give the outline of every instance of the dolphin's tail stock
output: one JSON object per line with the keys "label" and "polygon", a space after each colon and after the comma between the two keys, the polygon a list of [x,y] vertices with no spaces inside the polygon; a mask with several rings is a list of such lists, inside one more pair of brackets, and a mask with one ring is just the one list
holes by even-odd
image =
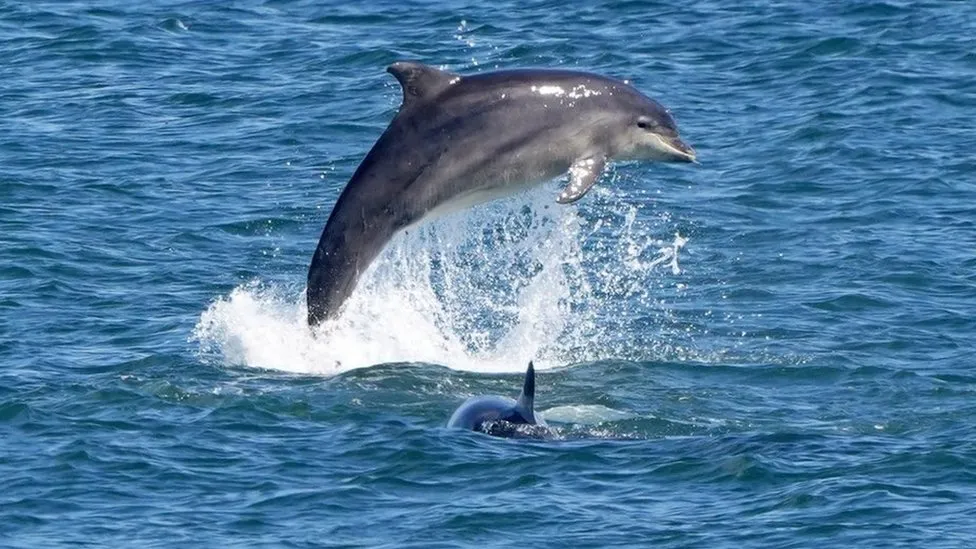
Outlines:
{"label": "dolphin's tail stock", "polygon": [[359,278],[400,227],[390,216],[372,216],[357,211],[355,215],[348,215],[349,210],[337,206],[323,231],[309,268],[306,294],[309,326],[313,328],[326,320],[334,318],[338,313],[341,306],[355,288]]}

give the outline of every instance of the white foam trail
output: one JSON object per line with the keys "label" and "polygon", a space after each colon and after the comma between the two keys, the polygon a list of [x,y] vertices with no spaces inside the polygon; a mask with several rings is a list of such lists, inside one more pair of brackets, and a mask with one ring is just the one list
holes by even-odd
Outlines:
{"label": "white foam trail", "polygon": [[615,409],[600,405],[571,405],[554,407],[540,412],[546,421],[564,423],[587,424],[594,425],[606,422],[626,420],[638,417],[636,414]]}
{"label": "white foam trail", "polygon": [[212,303],[202,315],[191,338],[199,342],[201,354],[225,364],[275,369],[292,372],[331,375],[355,368],[394,362],[426,362],[477,372],[520,372],[531,358],[540,369],[582,361],[628,356],[627,323],[648,315],[648,310],[631,310],[651,305],[649,280],[658,264],[667,264],[677,273],[677,255],[686,240],[679,236],[670,245],[646,236],[660,220],[646,219],[634,205],[606,204],[608,193],[595,193],[600,218],[589,222],[576,208],[554,205],[555,185],[548,186],[437,220],[397,236],[367,271],[339,319],[321,327],[315,338],[307,327],[303,292],[255,283],[244,285]]}

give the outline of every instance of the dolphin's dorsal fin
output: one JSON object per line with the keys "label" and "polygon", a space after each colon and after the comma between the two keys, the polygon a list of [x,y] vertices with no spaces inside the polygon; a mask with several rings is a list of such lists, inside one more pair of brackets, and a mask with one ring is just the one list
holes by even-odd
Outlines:
{"label": "dolphin's dorsal fin", "polygon": [[522,391],[518,398],[516,405],[516,409],[525,419],[530,421],[534,420],[534,408],[535,376],[533,363],[530,360],[526,373]]}
{"label": "dolphin's dorsal fin", "polygon": [[440,70],[421,63],[408,61],[401,61],[392,64],[387,69],[399,82],[403,91],[403,107],[408,108],[415,103],[428,100],[436,96],[459,80],[460,76],[450,72]]}

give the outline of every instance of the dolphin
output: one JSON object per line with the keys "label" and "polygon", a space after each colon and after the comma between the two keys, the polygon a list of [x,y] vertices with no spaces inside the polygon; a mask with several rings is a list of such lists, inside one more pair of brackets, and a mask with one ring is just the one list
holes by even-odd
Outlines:
{"label": "dolphin", "polygon": [[485,432],[489,434],[505,434],[506,430],[498,430],[496,423],[502,421],[515,425],[531,425],[546,426],[544,419],[534,411],[535,376],[533,364],[530,362],[527,369],[521,393],[517,400],[496,396],[477,396],[469,398],[453,413],[448,423],[448,428],[457,428]]}
{"label": "dolphin", "polygon": [[309,267],[306,294],[308,324],[313,327],[335,317],[369,265],[398,231],[426,219],[514,193],[568,173],[569,179],[555,201],[564,205],[581,199],[599,178],[610,160],[648,160],[670,162],[695,162],[696,152],[681,140],[674,120],[668,110],[624,81],[579,71],[528,69],[496,71],[465,76],[404,60],[386,68],[402,86],[403,98],[399,111],[356,170],[339,197],[324,228]]}

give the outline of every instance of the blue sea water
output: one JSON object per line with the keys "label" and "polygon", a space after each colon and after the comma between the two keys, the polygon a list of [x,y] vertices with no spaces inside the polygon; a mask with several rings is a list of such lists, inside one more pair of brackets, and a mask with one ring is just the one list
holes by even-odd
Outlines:
{"label": "blue sea water", "polygon": [[[0,1],[0,547],[42,547],[974,547],[976,536],[976,5],[969,2],[556,2],[380,1],[367,4],[311,1],[145,2]],[[684,138],[698,150],[701,166],[619,163],[588,197],[569,207],[553,203],[561,181],[439,220],[398,237],[368,274],[331,337],[312,339],[304,328],[304,279],[312,251],[338,193],[399,106],[400,90],[384,68],[399,59],[416,59],[464,74],[514,67],[567,67],[622,77],[672,109]],[[453,409],[471,394],[516,395],[529,359],[539,367],[536,404],[554,427],[553,440],[502,439],[444,428]]]}

